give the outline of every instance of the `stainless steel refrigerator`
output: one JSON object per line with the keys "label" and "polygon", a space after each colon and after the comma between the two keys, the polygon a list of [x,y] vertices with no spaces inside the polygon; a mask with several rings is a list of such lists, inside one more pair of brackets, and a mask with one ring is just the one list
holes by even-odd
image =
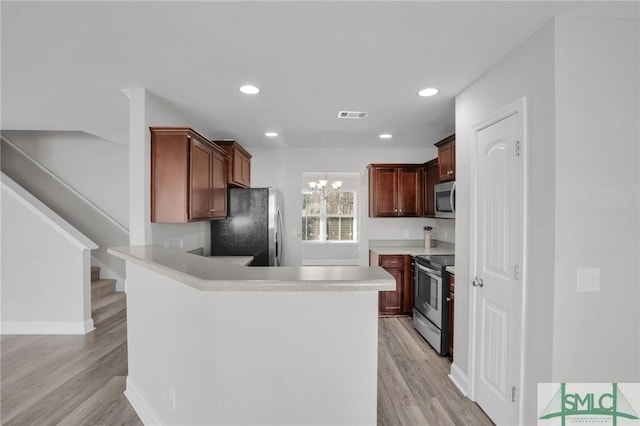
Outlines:
{"label": "stainless steel refrigerator", "polygon": [[211,221],[211,256],[255,256],[251,266],[281,266],[282,244],[282,198],[279,192],[271,188],[229,188],[228,193],[228,218],[221,220]]}

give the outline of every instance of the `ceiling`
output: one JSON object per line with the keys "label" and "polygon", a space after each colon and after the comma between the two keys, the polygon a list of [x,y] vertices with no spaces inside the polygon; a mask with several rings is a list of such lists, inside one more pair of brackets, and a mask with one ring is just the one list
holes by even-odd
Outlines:
{"label": "ceiling", "polygon": [[[213,139],[234,138],[246,146],[321,147],[415,147],[438,141],[454,131],[454,96],[555,16],[596,16],[638,19],[640,7],[636,1],[618,2],[480,2],[382,1],[332,2],[326,1],[144,2],[1,2],[1,94],[2,130],[81,130],[126,145],[128,138],[128,100],[121,89],[144,87],[184,112],[200,132]],[[337,119],[338,110],[369,111],[369,117],[361,120]],[[238,88],[248,82],[260,87],[260,94],[252,96],[240,94]],[[440,94],[427,98],[417,97],[416,92],[426,87],[438,87]],[[381,133],[392,133],[393,138],[384,142],[377,137]],[[279,132],[276,138],[264,137],[265,131]]]}

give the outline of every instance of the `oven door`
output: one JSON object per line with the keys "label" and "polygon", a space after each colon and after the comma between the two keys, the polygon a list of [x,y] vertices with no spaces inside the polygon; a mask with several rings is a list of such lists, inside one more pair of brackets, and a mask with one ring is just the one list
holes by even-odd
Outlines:
{"label": "oven door", "polygon": [[436,326],[441,329],[442,327],[442,280],[441,271],[427,267],[417,262],[416,261],[415,268],[414,303],[414,307],[420,312]]}

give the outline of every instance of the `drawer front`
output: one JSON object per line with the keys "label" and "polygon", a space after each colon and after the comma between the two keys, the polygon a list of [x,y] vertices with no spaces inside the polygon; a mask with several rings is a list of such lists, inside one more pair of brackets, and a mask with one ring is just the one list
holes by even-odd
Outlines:
{"label": "drawer front", "polygon": [[379,265],[386,269],[404,269],[404,257],[401,255],[384,255],[379,257]]}

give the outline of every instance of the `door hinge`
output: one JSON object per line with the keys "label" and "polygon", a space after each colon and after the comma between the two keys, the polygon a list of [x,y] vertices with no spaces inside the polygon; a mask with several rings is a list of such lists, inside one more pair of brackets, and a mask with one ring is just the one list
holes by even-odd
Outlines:
{"label": "door hinge", "polygon": [[519,265],[517,264],[515,265],[514,266],[514,280],[519,280]]}
{"label": "door hinge", "polygon": [[515,402],[516,400],[516,386],[512,386],[512,402]]}
{"label": "door hinge", "polygon": [[521,141],[517,140],[515,142],[515,156],[518,157],[520,156],[520,142]]}

